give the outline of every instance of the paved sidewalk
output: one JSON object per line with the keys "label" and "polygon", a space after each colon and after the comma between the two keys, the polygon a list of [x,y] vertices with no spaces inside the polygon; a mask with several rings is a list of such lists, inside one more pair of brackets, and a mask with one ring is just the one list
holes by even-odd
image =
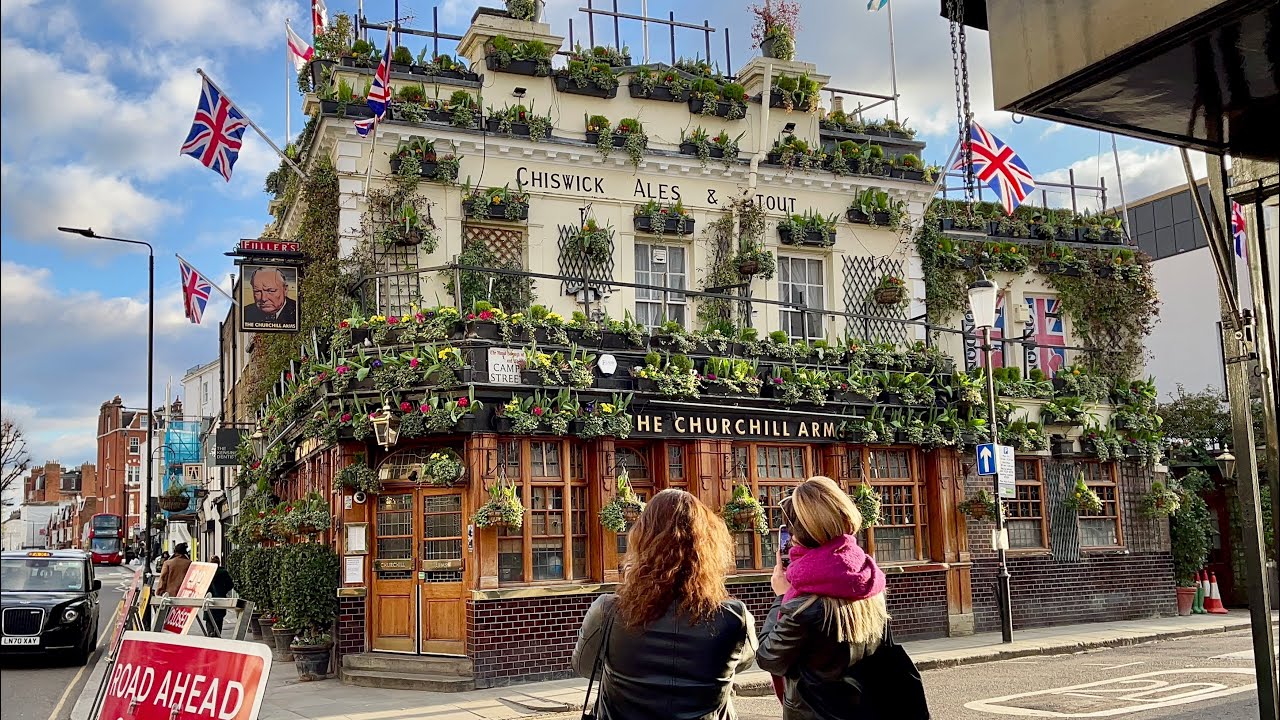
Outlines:
{"label": "paved sidewalk", "polygon": [[[274,663],[269,681],[268,692],[261,709],[260,720],[465,720],[517,718],[579,709],[587,681],[578,678],[456,693],[371,689],[345,685],[335,679],[317,682],[299,682],[292,663]],[[1205,615],[1074,625],[1016,631],[1014,643],[1003,645],[997,632],[970,636],[906,642],[905,646],[921,670],[995,661],[1031,655],[1065,653],[1249,628],[1248,611],[1236,610],[1226,615]],[[767,673],[752,669],[734,680],[739,695],[766,695],[772,692]],[[99,662],[71,716],[72,720],[86,720],[105,662]]]}

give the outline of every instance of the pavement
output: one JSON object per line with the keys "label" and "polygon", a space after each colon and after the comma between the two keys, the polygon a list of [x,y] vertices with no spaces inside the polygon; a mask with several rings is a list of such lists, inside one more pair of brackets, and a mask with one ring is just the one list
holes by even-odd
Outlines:
{"label": "pavement", "polygon": [[[404,690],[376,690],[345,685],[335,679],[305,683],[298,681],[292,663],[274,663],[266,697],[262,705],[259,720],[452,720],[503,719],[556,714],[579,710],[585,690],[586,680],[576,678],[457,693],[440,693]],[[905,642],[904,646],[922,671],[957,667],[983,663],[1007,662],[1034,656],[1072,655],[1096,649],[1124,647],[1154,641],[1248,630],[1248,611],[1237,610],[1225,615],[1205,615],[1072,625],[1016,631],[1014,643],[1002,644],[998,633]],[[768,674],[752,669],[734,679],[739,697],[756,698],[772,694]],[[86,720],[106,661],[100,663],[71,715],[72,720]]]}

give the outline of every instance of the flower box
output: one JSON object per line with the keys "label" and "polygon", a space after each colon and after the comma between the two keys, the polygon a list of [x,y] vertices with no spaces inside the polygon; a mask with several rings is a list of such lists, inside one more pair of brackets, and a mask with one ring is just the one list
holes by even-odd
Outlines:
{"label": "flower box", "polygon": [[856,208],[850,208],[846,214],[848,220],[854,223],[871,224],[873,220],[875,225],[888,225],[890,221],[890,217],[888,212],[877,212],[872,215],[869,215]]}
{"label": "flower box", "polygon": [[1072,439],[1054,437],[1051,442],[1051,453],[1053,457],[1068,457],[1075,454],[1075,441]]}
{"label": "flower box", "polygon": [[[695,221],[687,216],[683,218],[683,227],[681,223],[681,218],[677,216],[669,216],[665,218],[663,234],[668,234],[688,235],[693,233]],[[648,215],[634,215],[633,219],[635,232],[653,233],[652,217]]]}
{"label": "flower box", "polygon": [[1103,265],[1095,268],[1094,271],[1095,276],[1101,279],[1106,279],[1111,278],[1114,274],[1114,270],[1109,266]]}
{"label": "flower box", "polygon": [[347,55],[340,58],[341,67],[363,68],[374,69],[377,65],[379,61],[367,58],[357,58],[353,56]]}
{"label": "flower box", "polygon": [[603,349],[627,349],[631,347],[624,335],[608,331],[602,331],[601,334],[599,347]]}
{"label": "flower box", "polygon": [[800,236],[793,235],[789,227],[778,227],[779,239],[783,244],[822,247],[829,247],[835,244],[835,231],[806,230]]}
{"label": "flower box", "polygon": [[533,60],[513,60],[504,67],[499,66],[494,57],[490,56],[486,58],[486,67],[490,70],[512,74],[516,74],[537,77],[548,77],[550,73],[545,64],[540,68],[538,62]]}
{"label": "flower box", "polygon": [[447,70],[440,70],[430,71],[428,66],[414,65],[411,69],[412,74],[416,75],[420,75],[435,79],[442,78],[460,80],[471,82],[480,82],[481,78],[479,74],[469,71]]}
{"label": "flower box", "polygon": [[669,88],[659,86],[655,87],[646,94],[644,90],[635,84],[629,84],[629,94],[631,98],[646,99],[670,102],[688,102],[690,92],[687,90],[682,91],[679,95],[673,94]]}
{"label": "flower box", "polygon": [[900,393],[887,391],[882,391],[879,396],[879,402],[882,404],[900,406],[904,404],[902,395]]}
{"label": "flower box", "polygon": [[[611,138],[611,145],[616,148],[621,148],[625,146],[627,137],[625,134],[614,133]],[[600,134],[597,132],[587,131],[585,135],[587,143],[598,146]]]}
{"label": "flower box", "polygon": [[634,383],[636,392],[653,393],[658,393],[656,382],[650,379],[644,378],[635,378]]}
{"label": "flower box", "polygon": [[393,62],[390,63],[391,71],[395,73],[408,74],[412,73],[413,64],[405,64]]}
{"label": "flower box", "polygon": [[476,320],[468,320],[466,326],[466,339],[474,339],[499,340],[500,336],[497,324],[492,322]]}
{"label": "flower box", "polygon": [[538,387],[543,385],[540,372],[527,370],[521,370],[521,384],[525,385]]}
{"label": "flower box", "polygon": [[[422,161],[419,176],[428,179],[433,179],[437,176],[438,164],[432,161]],[[398,157],[393,157],[390,161],[390,165],[391,169],[394,174],[399,174],[399,170],[402,164],[402,159]]]}
{"label": "flower box", "polygon": [[329,100],[320,100],[321,110],[322,114],[336,115],[340,117],[355,118],[373,118],[373,112],[364,100],[343,105],[337,101]]}
{"label": "flower box", "polygon": [[[497,203],[492,203],[488,205],[488,215],[486,219],[492,221],[513,222],[528,221],[529,209],[527,206],[521,207],[515,218],[508,218],[506,210],[508,205],[505,201]],[[464,207],[464,215],[467,211]]]}
{"label": "flower box", "polygon": [[[741,103],[735,103],[721,100],[716,102],[716,108],[711,114],[719,117],[728,118],[734,105],[738,105],[740,110],[742,110],[741,115],[745,116],[745,112]],[[700,97],[691,97],[688,102],[690,112],[694,114],[702,114],[706,101]]]}
{"label": "flower box", "polygon": [[633,390],[632,378],[621,373],[616,373],[611,376],[597,376],[594,382],[594,386],[599,389],[605,390],[628,391]]}
{"label": "flower box", "polygon": [[557,75],[555,78],[555,86],[558,91],[572,94],[576,94],[601,98],[606,99],[611,99],[617,96],[617,85],[606,90],[590,83],[585,86],[579,86],[571,78],[566,75]]}
{"label": "flower box", "polygon": [[899,168],[901,175],[897,176],[905,180],[914,181],[924,181],[924,170],[920,169],[904,168]]}
{"label": "flower box", "polygon": [[315,88],[323,88],[327,80],[326,75],[336,64],[334,60],[316,59],[310,62],[309,70],[311,75],[312,83]]}
{"label": "flower box", "polygon": [[888,286],[886,287],[879,287],[874,290],[872,294],[874,301],[880,305],[894,305],[901,304],[905,298],[906,288],[903,286]]}
{"label": "flower box", "polygon": [[[528,123],[511,122],[511,129],[509,134],[515,136],[530,137],[530,129]],[[487,131],[492,134],[502,134],[500,127],[500,120],[496,118],[491,117],[485,119],[485,127]]]}
{"label": "flower box", "polygon": [[[698,146],[694,143],[685,141],[679,144],[679,152],[686,155],[697,156],[698,152]],[[720,159],[724,157],[724,149],[716,145],[712,144],[708,146],[708,157]]]}

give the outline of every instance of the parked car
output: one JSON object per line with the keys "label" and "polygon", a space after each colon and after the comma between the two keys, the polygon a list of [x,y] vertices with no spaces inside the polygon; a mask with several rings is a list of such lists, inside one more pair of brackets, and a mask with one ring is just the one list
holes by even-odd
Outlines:
{"label": "parked car", "polygon": [[0,557],[0,654],[64,655],[77,665],[84,665],[97,648],[100,580],[95,578],[90,554],[77,550],[33,550],[4,552]]}

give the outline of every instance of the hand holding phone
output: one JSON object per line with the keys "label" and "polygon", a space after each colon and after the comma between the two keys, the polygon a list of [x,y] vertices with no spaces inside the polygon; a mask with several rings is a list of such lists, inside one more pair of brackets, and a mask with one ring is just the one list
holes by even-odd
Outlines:
{"label": "hand holding phone", "polygon": [[779,525],[779,561],[784,570],[789,564],[789,554],[792,539],[789,531],[785,525]]}

